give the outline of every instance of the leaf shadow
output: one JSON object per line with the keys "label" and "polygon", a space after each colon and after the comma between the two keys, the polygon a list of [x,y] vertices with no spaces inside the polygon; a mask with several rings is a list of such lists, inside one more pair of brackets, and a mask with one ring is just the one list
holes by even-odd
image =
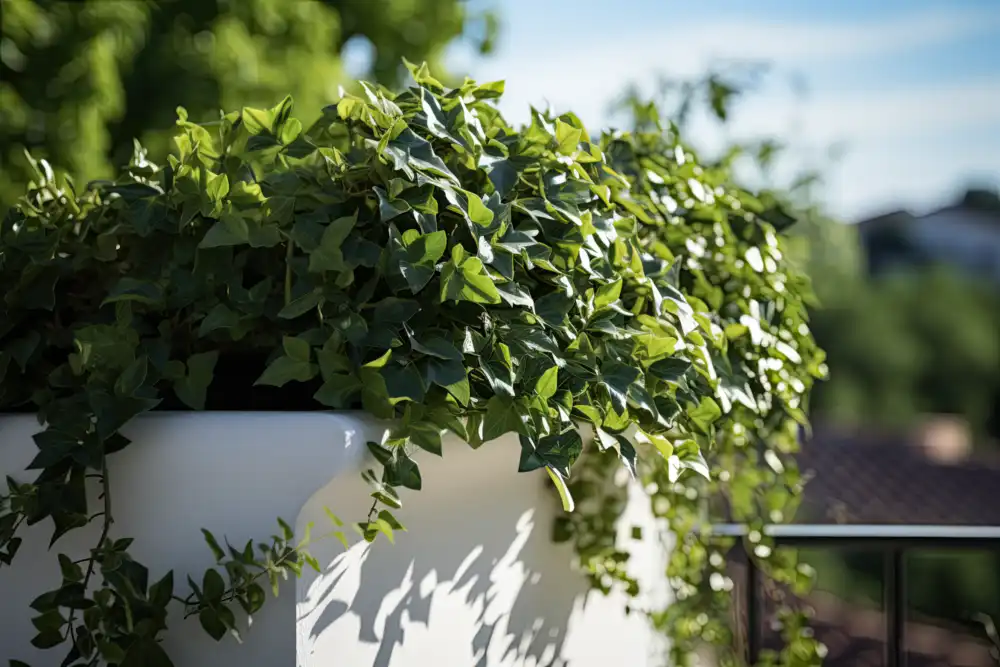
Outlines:
{"label": "leaf shadow", "polygon": [[[299,612],[300,665],[326,664],[335,654],[341,663],[349,644],[347,664],[376,667],[397,664],[400,651],[408,661],[418,656],[436,664],[490,665],[509,664],[561,667],[569,664],[562,654],[571,615],[588,592],[585,580],[571,568],[572,549],[550,541],[550,520],[559,505],[543,486],[544,475],[520,475],[512,490],[505,475],[501,483],[460,490],[431,478],[422,491],[404,499],[405,512],[396,514],[410,530],[396,535],[396,543],[355,544],[345,553],[319,560],[329,564],[321,574],[301,580]],[[425,473],[425,480],[439,475],[437,468],[451,466],[436,459]]]}

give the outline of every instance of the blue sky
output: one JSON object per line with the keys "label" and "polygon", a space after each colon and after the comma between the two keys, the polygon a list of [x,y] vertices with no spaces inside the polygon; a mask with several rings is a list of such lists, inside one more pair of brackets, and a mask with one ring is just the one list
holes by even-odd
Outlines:
{"label": "blue sky", "polygon": [[[481,80],[506,79],[507,92],[501,106],[513,121],[525,119],[529,103],[576,111],[592,128],[608,125],[607,105],[630,81],[649,85],[658,73],[684,77],[701,73],[715,61],[738,58],[769,62],[772,70],[766,86],[739,106],[727,136],[738,138],[773,135],[787,139],[794,147],[785,164],[785,173],[821,160],[831,145],[842,145],[845,153],[826,168],[827,184],[824,197],[832,211],[847,221],[899,206],[919,210],[945,203],[970,181],[1000,186],[1000,0],[687,0],[472,0],[471,8],[499,8],[504,27],[496,52],[484,59],[459,45],[449,55],[450,66]],[[722,144],[722,130],[704,123],[692,127],[695,142],[709,150]],[[796,94],[790,82],[796,78],[806,82],[806,95]]]}

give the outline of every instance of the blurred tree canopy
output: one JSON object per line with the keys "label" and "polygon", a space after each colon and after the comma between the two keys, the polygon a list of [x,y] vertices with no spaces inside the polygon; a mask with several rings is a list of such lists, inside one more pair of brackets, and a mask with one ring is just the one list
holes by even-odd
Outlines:
{"label": "blurred tree canopy", "polygon": [[996,289],[943,266],[886,276],[842,292],[838,299],[813,313],[813,330],[827,352],[831,378],[812,395],[815,412],[839,421],[907,425],[923,413],[944,413],[965,416],[976,435],[1000,438],[1000,424],[995,415],[1000,406],[1000,294]]}
{"label": "blurred tree canopy", "polygon": [[76,177],[79,187],[88,180],[106,177],[131,155],[133,138],[139,138],[156,159],[168,150],[177,105],[184,106],[195,121],[211,120],[219,108],[268,107],[290,92],[301,110],[318,110],[338,98],[338,85],[346,80],[341,53],[349,40],[366,40],[371,51],[371,67],[362,74],[392,86],[401,77],[401,58],[439,64],[445,48],[464,33],[478,34],[478,46],[484,52],[490,49],[498,23],[492,14],[471,15],[462,0],[80,0],[2,0],[2,32],[0,36],[0,210],[5,210],[22,193],[31,173],[22,151],[25,147]]}

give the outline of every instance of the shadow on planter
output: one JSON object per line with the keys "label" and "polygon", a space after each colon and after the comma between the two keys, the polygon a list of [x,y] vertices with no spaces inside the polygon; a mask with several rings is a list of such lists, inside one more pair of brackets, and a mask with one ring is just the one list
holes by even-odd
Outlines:
{"label": "shadow on planter", "polygon": [[[623,617],[624,601],[588,592],[585,579],[571,569],[572,549],[550,542],[551,521],[561,509],[544,484],[545,475],[516,473],[519,446],[516,438],[501,438],[474,452],[461,442],[447,442],[444,458],[421,456],[425,489],[404,496],[404,509],[396,514],[407,525],[408,533],[397,533],[397,543],[356,544],[345,554],[337,542],[316,543],[313,552],[321,562],[331,563],[320,575],[311,572],[299,581],[298,626],[300,665],[343,664],[382,667],[413,664],[460,665],[605,665],[630,645],[640,650],[630,664],[644,664],[647,644],[643,619]],[[336,506],[346,488],[334,482],[312,497],[297,521],[301,529],[310,520],[321,526],[324,506]]]}

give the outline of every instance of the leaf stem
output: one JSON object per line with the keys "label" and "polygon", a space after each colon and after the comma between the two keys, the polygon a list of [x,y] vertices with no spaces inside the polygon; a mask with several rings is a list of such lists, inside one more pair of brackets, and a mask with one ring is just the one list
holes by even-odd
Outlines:
{"label": "leaf stem", "polygon": [[[94,572],[97,558],[94,552],[101,548],[107,539],[113,519],[111,512],[111,502],[110,485],[108,479],[107,454],[102,451],[101,468],[100,476],[102,488],[103,506],[103,512],[99,513],[103,518],[102,529],[96,548],[92,549],[83,583],[83,590],[85,595]],[[82,649],[76,644],[77,640],[73,630],[76,609],[71,609],[67,622],[67,635],[82,654]]]}
{"label": "leaf stem", "polygon": [[285,261],[286,265],[284,285],[284,305],[286,306],[291,302],[292,286],[292,262],[294,246],[293,240],[290,237],[287,242],[286,254]]}

